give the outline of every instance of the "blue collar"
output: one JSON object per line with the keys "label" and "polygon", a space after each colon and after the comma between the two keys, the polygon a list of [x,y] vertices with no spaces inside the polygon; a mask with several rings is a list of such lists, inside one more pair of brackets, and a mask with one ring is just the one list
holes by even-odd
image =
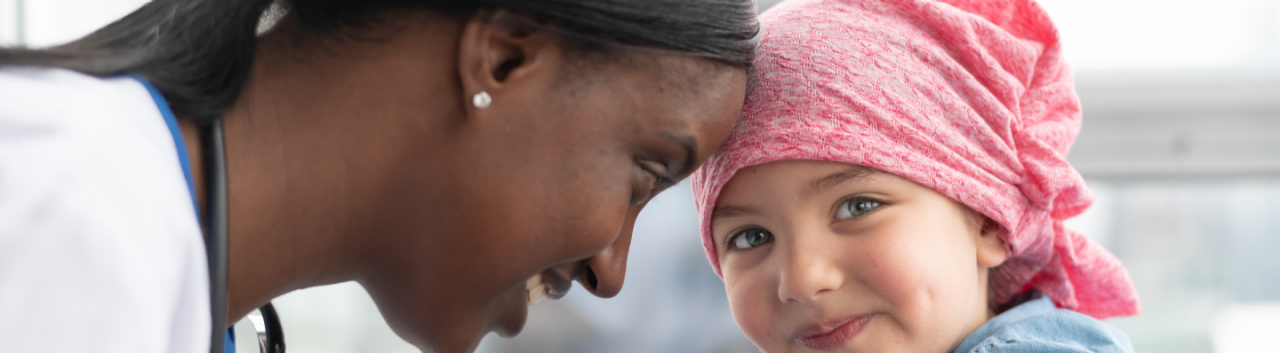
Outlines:
{"label": "blue collar", "polygon": [[989,320],[965,338],[953,352],[968,352],[987,338],[994,335],[1002,328],[1011,323],[1017,322],[1030,317],[1058,310],[1051,299],[1038,292],[1032,294],[1031,299],[1004,312]]}
{"label": "blue collar", "polygon": [[177,151],[178,159],[188,186],[188,189],[196,215],[198,223],[201,219],[200,214],[200,210],[195,192],[191,166],[185,141],[181,132],[176,118],[169,105],[161,93],[147,79],[140,75],[136,74],[129,75],[139,82],[147,89],[164,119],[171,133]]}
{"label": "blue collar", "polygon": [[[200,209],[195,191],[191,165],[187,151],[186,144],[175,116],[162,94],[143,76],[136,74],[128,75],[142,84],[148,91],[164,119],[173,139],[177,152],[179,162],[186,180],[197,222],[201,223]],[[234,328],[229,328],[225,337],[226,342],[224,347],[226,353],[235,353],[235,341]]]}

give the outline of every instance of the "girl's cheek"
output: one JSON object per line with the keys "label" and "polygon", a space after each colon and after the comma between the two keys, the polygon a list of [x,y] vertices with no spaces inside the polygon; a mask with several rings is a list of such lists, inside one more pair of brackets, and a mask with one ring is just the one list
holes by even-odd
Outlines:
{"label": "girl's cheek", "polygon": [[765,348],[777,345],[771,341],[770,333],[776,329],[771,325],[779,320],[772,315],[772,308],[776,306],[769,302],[769,288],[764,288],[761,281],[742,281],[737,278],[731,279],[726,272],[726,286],[730,307],[736,322],[747,337],[760,347]]}

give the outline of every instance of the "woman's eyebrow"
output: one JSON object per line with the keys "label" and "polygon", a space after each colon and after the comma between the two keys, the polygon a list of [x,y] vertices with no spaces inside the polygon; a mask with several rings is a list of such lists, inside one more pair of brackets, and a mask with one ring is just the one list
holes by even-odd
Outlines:
{"label": "woman's eyebrow", "polygon": [[865,180],[876,174],[876,171],[858,166],[852,166],[848,168],[831,174],[813,181],[805,188],[801,196],[806,199],[811,198],[829,189],[848,182]]}

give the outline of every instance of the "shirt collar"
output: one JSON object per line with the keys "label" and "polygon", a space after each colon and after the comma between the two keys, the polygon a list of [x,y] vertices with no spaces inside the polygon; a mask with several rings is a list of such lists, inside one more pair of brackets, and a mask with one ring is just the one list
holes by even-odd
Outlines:
{"label": "shirt collar", "polygon": [[969,352],[986,338],[991,336],[1006,325],[1034,316],[1053,311],[1057,309],[1053,302],[1046,296],[1039,293],[1032,293],[1031,299],[1004,312],[988,321],[966,337],[955,350],[954,352],[958,353]]}

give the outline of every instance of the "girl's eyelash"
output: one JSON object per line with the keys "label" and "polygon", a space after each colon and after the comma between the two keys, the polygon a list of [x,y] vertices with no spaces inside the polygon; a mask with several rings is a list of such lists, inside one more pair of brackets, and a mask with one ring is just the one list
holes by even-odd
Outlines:
{"label": "girl's eyelash", "polygon": [[735,250],[733,247],[733,244],[737,237],[738,237],[747,230],[754,228],[756,226],[746,226],[734,230],[729,233],[725,240],[724,248],[730,251]]}
{"label": "girl's eyelash", "polygon": [[761,231],[767,234],[771,242],[773,235],[768,230],[758,226],[750,225],[752,226],[745,226],[732,231],[725,241],[725,248],[727,251],[748,250],[751,248],[744,249],[736,247],[735,242],[741,237],[745,235],[748,231],[757,230]]}
{"label": "girl's eyelash", "polygon": [[[861,195],[855,195],[857,196],[847,197],[838,202],[835,207],[832,218],[837,221],[847,219],[856,218],[874,212],[887,204],[878,198]],[[853,214],[853,210],[850,210],[851,205],[866,205],[870,204],[871,209],[858,212],[858,214]],[[848,213],[847,217],[844,213]]]}

